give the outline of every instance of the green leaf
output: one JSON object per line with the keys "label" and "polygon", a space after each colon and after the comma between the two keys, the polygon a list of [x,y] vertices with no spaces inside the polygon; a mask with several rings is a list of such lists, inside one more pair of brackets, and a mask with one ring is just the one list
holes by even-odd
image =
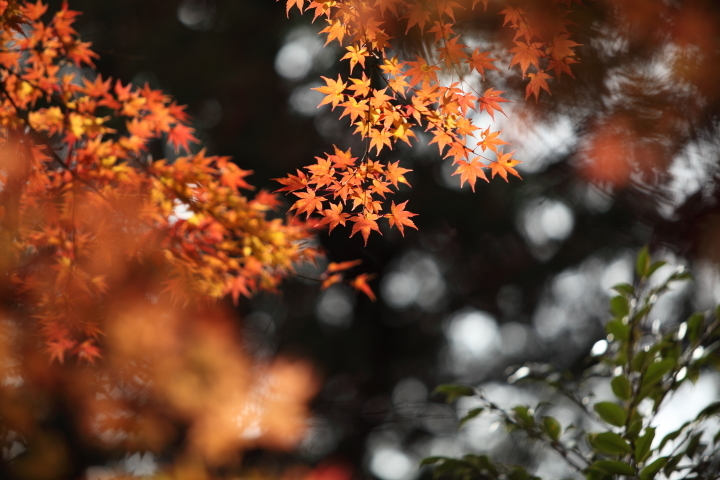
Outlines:
{"label": "green leaf", "polygon": [[479,415],[484,411],[484,407],[478,407],[470,410],[469,410],[467,414],[461,418],[458,425],[458,429],[460,428],[466,423],[471,420],[475,418]]}
{"label": "green leaf", "polygon": [[640,480],[652,480],[657,473],[664,467],[668,460],[668,457],[659,457],[651,463],[643,468],[640,472],[639,476]]}
{"label": "green leaf", "polygon": [[594,409],[603,420],[608,423],[615,426],[623,426],[627,418],[627,413],[623,407],[611,402],[600,402],[594,405]]}
{"label": "green leaf", "polygon": [[701,337],[705,319],[705,315],[701,312],[697,312],[691,315],[687,321],[688,333],[688,338],[690,342],[695,342]]}
{"label": "green leaf", "polygon": [[645,434],[638,438],[635,442],[635,458],[638,463],[645,461],[649,455],[652,442],[655,436],[655,428],[651,427],[645,428]]}
{"label": "green leaf", "polygon": [[515,412],[517,418],[523,426],[533,426],[535,422],[533,417],[530,413],[529,407],[524,406],[517,406],[512,408],[512,411]]}
{"label": "green leaf", "polygon": [[680,434],[681,435],[685,428],[690,425],[691,422],[685,422],[681,427],[674,431],[667,434],[661,441],[659,447],[658,445],[658,450],[662,450],[666,443],[677,438]]}
{"label": "green leaf", "polygon": [[675,468],[678,464],[682,458],[684,454],[679,454],[669,458],[663,470],[666,476],[670,476],[671,473],[675,471]]}
{"label": "green leaf", "polygon": [[637,438],[642,428],[642,418],[636,416],[636,417],[630,424],[625,435],[626,438],[633,440]]}
{"label": "green leaf", "polygon": [[655,362],[649,365],[642,380],[642,385],[645,386],[653,385],[659,381],[676,366],[676,361],[672,359],[666,359],[659,362]]}
{"label": "green leaf", "polygon": [[450,403],[460,397],[467,396],[472,396],[476,394],[473,388],[468,386],[463,385],[451,384],[438,385],[434,390],[433,395],[438,393],[446,395],[446,402]]}
{"label": "green leaf", "polygon": [[642,371],[646,362],[648,355],[648,353],[643,350],[641,350],[634,356],[631,363],[631,367],[633,371]]}
{"label": "green leaf", "polygon": [[667,264],[667,262],[663,261],[659,261],[652,263],[648,269],[647,277],[651,276],[655,271],[656,271],[663,266]]}
{"label": "green leaf", "polygon": [[561,425],[555,417],[548,416],[543,417],[543,426],[545,431],[550,437],[552,439],[556,441],[559,440],[562,430]]}
{"label": "green leaf", "polygon": [[629,326],[625,325],[619,320],[611,320],[606,326],[606,332],[613,335],[613,337],[619,341],[627,341],[629,337]]}
{"label": "green leaf", "polygon": [[636,271],[639,277],[643,278],[648,276],[648,273],[651,259],[650,258],[648,246],[647,245],[642,248],[638,254],[636,262]]}
{"label": "green leaf", "polygon": [[700,412],[697,416],[697,420],[701,420],[706,418],[720,413],[720,401],[710,404]]}
{"label": "green leaf", "polygon": [[701,431],[693,436],[690,441],[687,448],[686,447],[685,453],[690,459],[698,453],[698,449],[703,432]]}
{"label": "green leaf", "polygon": [[608,460],[598,460],[591,465],[591,468],[598,468],[612,474],[630,476],[635,476],[635,469],[630,465],[626,463],[620,461]]}
{"label": "green leaf", "polygon": [[590,436],[590,441],[591,445],[601,452],[611,454],[611,455],[626,454],[631,453],[632,450],[630,445],[618,435],[612,432],[606,432]]}
{"label": "green leaf", "polygon": [[632,394],[632,387],[630,382],[625,376],[621,375],[620,376],[614,377],[611,382],[611,386],[614,394],[619,398],[623,400],[629,400]]}
{"label": "green leaf", "polygon": [[633,286],[627,283],[621,283],[612,287],[613,291],[614,290],[622,295],[629,296],[633,296],[635,291]]}
{"label": "green leaf", "polygon": [[420,466],[432,465],[445,460],[447,459],[447,457],[437,456],[430,456],[432,457],[427,457],[422,459],[420,463]]}
{"label": "green leaf", "polygon": [[524,468],[520,467],[516,467],[508,476],[508,480],[530,480],[530,476]]}
{"label": "green leaf", "polygon": [[611,310],[615,316],[619,317],[623,317],[629,314],[629,303],[627,298],[619,295],[614,297],[610,300],[610,304]]}

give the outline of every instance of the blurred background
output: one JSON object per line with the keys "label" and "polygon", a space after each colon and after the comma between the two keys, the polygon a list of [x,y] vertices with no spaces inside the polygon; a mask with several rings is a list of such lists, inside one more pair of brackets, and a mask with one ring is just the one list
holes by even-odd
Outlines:
{"label": "blurred background", "polygon": [[[419,230],[372,236],[367,247],[345,227],[319,237],[330,261],[364,260],[358,271],[377,274],[371,285],[379,297],[375,303],[340,284],[320,293],[316,284],[298,279],[287,284],[280,295],[255,297],[238,308],[245,344],[257,359],[285,354],[310,360],[322,377],[322,389],[313,401],[309,432],[295,453],[245,452],[245,466],[284,475],[306,475],[292,466],[305,465],[322,479],[373,478],[384,480],[411,480],[425,474],[417,466],[421,457],[483,451],[510,458],[554,479],[566,474],[552,457],[543,457],[516,437],[481,419],[457,431],[457,418],[473,404],[448,405],[430,393],[437,384],[457,381],[480,385],[496,403],[533,403],[540,395],[532,385],[507,383],[506,378],[527,362],[546,362],[560,369],[578,370],[591,352],[601,351],[611,285],[632,280],[633,259],[640,246],[649,244],[657,257],[669,261],[668,271],[685,264],[697,278],[692,287],[674,290],[654,312],[660,322],[681,322],[683,313],[711,308],[720,301],[720,206],[718,114],[720,109],[720,8],[715,1],[645,2],[595,1],[580,10],[574,28],[581,63],[572,67],[576,77],[551,82],[552,96],[543,94],[539,103],[524,101],[524,82],[505,66],[488,74],[486,82],[512,100],[493,124],[515,148],[522,178],[463,188],[422,134],[412,148],[400,147],[383,158],[414,170],[395,202],[408,201]],[[97,68],[103,75],[163,89],[187,106],[199,139],[210,154],[231,155],[241,168],[253,170],[253,185],[275,191],[273,179],[296,171],[336,145],[344,149],[355,144],[348,123],[327,107],[317,108],[321,95],[311,89],[348,68],[337,47],[323,48],[322,22],[294,12],[286,19],[284,2],[265,0],[73,0],[70,7],[83,13],[77,28],[100,55]],[[469,44],[500,53],[513,37],[501,27],[500,5],[490,2],[489,15],[469,11],[458,18],[458,28]],[[82,458],[90,478],[108,478],[118,471],[141,475],[162,469],[163,453],[129,452],[123,457]],[[666,412],[663,429],[672,430],[720,394],[720,377],[708,377],[691,390],[678,393],[680,408]],[[555,414],[565,426],[578,420],[574,409],[559,402]],[[475,120],[483,129],[491,120],[480,114]],[[173,151],[157,151],[154,157],[173,156]],[[324,268],[302,270],[310,277]]]}

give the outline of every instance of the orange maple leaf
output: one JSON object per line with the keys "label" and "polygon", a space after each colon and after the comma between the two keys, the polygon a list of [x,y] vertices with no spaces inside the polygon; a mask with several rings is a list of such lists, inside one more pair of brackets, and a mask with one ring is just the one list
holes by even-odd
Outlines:
{"label": "orange maple leaf", "polygon": [[329,274],[338,272],[350,269],[361,264],[362,260],[358,259],[356,260],[348,261],[336,263],[337,262],[330,262],[325,272],[325,273]]}
{"label": "orange maple leaf", "polygon": [[325,199],[323,196],[317,197],[314,190],[308,188],[307,193],[303,192],[292,192],[301,199],[297,200],[290,209],[296,209],[298,215],[306,211],[306,218],[315,210],[321,211],[322,207],[322,203]]}
{"label": "orange maple leaf", "polygon": [[380,217],[376,214],[368,213],[366,214],[361,214],[351,217],[350,220],[354,222],[354,225],[350,237],[354,236],[359,230],[362,234],[366,245],[371,231],[374,230],[382,234],[376,220]]}
{"label": "orange maple leaf", "polygon": [[445,42],[445,46],[436,50],[440,53],[439,60],[444,61],[447,66],[451,66],[455,64],[459,64],[463,59],[468,59],[468,54],[464,51],[465,45],[457,43],[460,37],[459,36],[448,40]]}
{"label": "orange maple leaf", "polygon": [[524,75],[525,75],[530,65],[532,65],[539,70],[539,60],[543,55],[539,49],[540,43],[532,43],[532,44],[521,42],[515,42],[517,46],[508,51],[515,54],[508,67],[519,64]]}
{"label": "orange maple leaf", "polygon": [[507,183],[508,179],[507,173],[509,173],[521,179],[523,178],[520,175],[513,167],[522,162],[511,158],[514,151],[506,154],[499,153],[496,161],[491,163],[490,166],[492,173],[492,178],[494,178],[496,174],[500,175]]}
{"label": "orange maple leaf", "polygon": [[412,171],[412,170],[400,167],[399,164],[399,160],[393,163],[388,163],[387,168],[385,173],[386,179],[392,183],[395,188],[398,188],[398,182],[402,183],[409,184],[404,176],[404,173]]}
{"label": "orange maple leaf", "polygon": [[365,61],[366,57],[370,55],[366,47],[352,45],[347,47],[348,53],[343,56],[340,60],[349,59],[350,61],[350,72],[352,72],[355,66],[359,63],[365,69]]}
{"label": "orange maple leaf", "polygon": [[347,83],[342,83],[342,78],[338,75],[338,81],[322,76],[327,85],[323,87],[319,87],[311,89],[319,92],[327,95],[318,106],[319,107],[326,104],[332,104],[333,111],[338,104],[344,100],[344,94],[342,93],[347,87]]}
{"label": "orange maple leaf", "polygon": [[506,115],[498,103],[508,102],[510,101],[498,96],[505,91],[494,90],[493,88],[489,88],[479,99],[479,104],[480,110],[486,110],[494,121],[494,111],[498,111],[504,115]]}
{"label": "orange maple leaf", "polygon": [[176,154],[178,151],[181,146],[186,152],[190,152],[189,143],[199,143],[199,140],[193,135],[194,129],[180,123],[178,123],[168,131],[168,142],[174,147]]}
{"label": "orange maple leaf", "polygon": [[484,152],[487,149],[489,149],[497,154],[497,147],[501,145],[508,145],[508,143],[499,138],[499,134],[503,131],[490,132],[489,126],[483,133],[483,138],[479,144]]}
{"label": "orange maple leaf", "polygon": [[497,61],[497,59],[489,57],[490,52],[480,52],[477,47],[473,52],[471,57],[467,61],[470,67],[470,71],[477,70],[481,75],[484,80],[484,69],[493,70],[498,70],[491,62]]}
{"label": "orange maple leaf", "polygon": [[565,33],[565,34],[556,35],[550,45],[546,50],[547,54],[556,60],[561,60],[566,57],[570,57],[576,55],[572,48],[582,45],[569,39],[570,34]]}
{"label": "orange maple leaf", "polygon": [[289,12],[293,6],[296,6],[300,11],[302,15],[303,12],[304,0],[287,0],[286,11],[287,16],[289,17]]}
{"label": "orange maple leaf", "polygon": [[361,274],[350,282],[350,285],[355,289],[363,293],[369,297],[372,301],[376,301],[376,296],[370,287],[367,283],[367,281],[373,278],[375,274]]}
{"label": "orange maple leaf", "polygon": [[526,14],[522,8],[508,7],[500,12],[501,15],[505,15],[503,26],[509,22],[511,25],[515,26],[524,19],[521,17]]}
{"label": "orange maple leaf", "polygon": [[459,165],[453,175],[461,174],[461,188],[466,180],[469,183],[473,192],[477,178],[480,178],[486,181],[489,181],[483,171],[487,166],[475,159],[468,162],[468,161],[461,160],[457,161]]}
{"label": "orange maple leaf", "polygon": [[406,31],[406,35],[412,26],[417,25],[422,34],[426,22],[430,20],[431,13],[429,11],[425,10],[425,6],[423,2],[413,2],[408,8],[408,13],[402,18],[407,18],[408,20]]}
{"label": "orange maple leaf", "polygon": [[329,225],[329,233],[339,224],[345,226],[347,219],[351,216],[347,213],[343,212],[343,206],[341,203],[335,204],[330,203],[330,209],[325,209],[320,212],[324,217],[314,226],[317,227],[324,225]]}
{"label": "orange maple leaf", "polygon": [[536,98],[536,104],[538,101],[541,88],[547,91],[547,93],[551,95],[546,79],[553,78],[542,70],[536,74],[530,73],[527,75],[531,79],[526,88],[526,101],[530,95],[534,94]]}
{"label": "orange maple leaf", "polygon": [[394,200],[391,205],[391,213],[385,215],[389,221],[390,227],[396,226],[404,237],[404,227],[406,226],[417,229],[416,224],[409,218],[418,215],[409,211],[405,211],[405,207],[408,201],[406,201],[398,205],[395,205]]}

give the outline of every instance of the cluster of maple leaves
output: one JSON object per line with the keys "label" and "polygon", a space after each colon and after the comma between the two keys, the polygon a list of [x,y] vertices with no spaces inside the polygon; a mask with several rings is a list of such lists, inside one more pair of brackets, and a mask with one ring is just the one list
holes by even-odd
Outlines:
{"label": "cluster of maple leaves", "polygon": [[[330,230],[349,221],[353,223],[351,236],[360,231],[366,242],[371,231],[380,231],[377,221],[384,217],[404,235],[404,227],[417,228],[410,218],[416,215],[405,209],[407,203],[384,205],[385,197],[400,183],[408,183],[403,175],[410,170],[398,166],[400,161],[381,163],[381,154],[401,141],[409,144],[419,130],[429,131],[442,156],[452,158],[462,186],[467,181],[474,190],[477,179],[488,181],[485,170],[508,181],[508,175],[520,176],[514,167],[520,162],[502,149],[507,143],[500,138],[500,131],[477,127],[470,118],[472,112],[487,112],[493,120],[496,111],[504,114],[501,103],[509,101],[500,96],[505,92],[489,87],[482,94],[466,79],[475,70],[485,82],[485,71],[497,69],[493,53],[467,47],[458,33],[456,16],[472,10],[481,2],[487,13],[490,0],[286,0],[287,15],[294,9],[313,12],[315,21],[320,18],[329,24],[320,32],[327,35],[326,45],[335,41],[348,52],[341,59],[349,61],[349,75],[335,79],[322,77],[327,85],[315,89],[325,95],[320,105],[342,108],[341,118],[347,116],[365,142],[365,150],[356,157],[335,147],[335,151],[295,174],[279,180],[284,186],[278,191],[292,192],[299,199],[290,207],[298,213],[320,215],[318,226],[329,225]],[[504,3],[499,11],[504,24],[514,31],[513,47],[508,49],[510,68],[517,65],[527,80],[526,99],[534,94],[536,102],[542,89],[549,93],[550,70],[559,78],[563,73],[572,76],[570,65],[577,62],[574,47],[578,46],[567,29],[572,3],[580,4],[581,0],[548,0]],[[407,34],[419,34],[429,47],[425,56],[416,55],[414,59],[404,58],[395,42]]]}
{"label": "cluster of maple leaves", "polygon": [[171,295],[184,302],[190,297],[211,298],[248,296],[259,290],[273,290],[297,263],[313,259],[317,252],[308,245],[313,233],[307,222],[267,218],[268,211],[280,205],[275,195],[263,190],[250,199],[241,192],[253,188],[243,179],[252,172],[240,168],[226,157],[208,156],[202,151],[169,161],[155,160],[149,155],[149,142],[165,142],[176,151],[190,151],[189,144],[197,142],[184,109],[168,96],[147,86],[139,88],[109,79],[81,75],[80,66],[92,67],[96,54],[78,36],[72,25],[79,13],[69,9],[66,3],[45,22],[48,5],[16,0],[0,1],[0,183],[0,234],[3,252],[3,267],[11,302],[36,319],[51,358],[61,362],[70,354],[91,361],[101,355],[97,343],[102,331],[102,307],[113,287],[114,271],[129,262],[155,262]]}

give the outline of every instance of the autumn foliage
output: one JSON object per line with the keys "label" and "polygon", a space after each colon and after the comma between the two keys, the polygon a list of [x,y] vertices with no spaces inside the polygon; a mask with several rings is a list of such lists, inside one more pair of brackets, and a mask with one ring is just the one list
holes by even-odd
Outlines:
{"label": "autumn foliage", "polygon": [[[578,46],[568,28],[574,4],[582,4],[577,0],[567,0],[514,2],[498,6],[485,0],[463,1],[441,0],[416,1],[396,0],[287,0],[287,11],[312,12],[313,20],[328,23],[320,33],[326,35],[326,45],[337,42],[346,52],[342,59],[349,62],[349,75],[323,79],[327,85],[316,89],[325,96],[320,104],[342,109],[341,117],[347,117],[365,143],[364,151],[355,154],[338,148],[302,171],[279,180],[284,186],[278,191],[292,192],[298,198],[291,208],[298,213],[319,214],[318,226],[329,224],[329,229],[352,222],[352,235],[360,231],[366,242],[371,231],[380,232],[378,221],[383,217],[403,234],[405,227],[416,228],[410,217],[416,215],[404,209],[407,203],[386,205],[386,197],[407,181],[403,175],[410,170],[400,166],[400,162],[385,160],[398,142],[410,143],[418,138],[417,132],[428,132],[443,158],[451,159],[462,184],[468,182],[474,190],[478,179],[488,181],[486,171],[507,181],[509,175],[520,176],[515,167],[520,162],[505,150],[507,144],[492,127],[481,128],[473,123],[472,112],[487,112],[493,121],[497,112],[503,114],[503,92],[485,84],[485,72],[498,69],[502,56],[510,58],[507,67],[517,69],[527,82],[526,97],[534,96],[537,102],[542,90],[550,94],[549,79],[572,74],[571,65],[578,62],[574,48]],[[492,52],[468,47],[456,29],[457,17],[472,15],[500,15],[503,23],[512,33],[512,41],[505,51]],[[403,40],[409,36],[420,37],[426,53],[411,58],[403,53]]]}
{"label": "autumn foliage", "polygon": [[[92,68],[97,55],[78,36],[72,25],[79,14],[65,4],[56,12],[48,12],[47,4],[0,0],[0,290],[0,368],[5,379],[0,396],[4,448],[16,440],[41,446],[55,445],[37,422],[48,400],[41,392],[70,399],[81,408],[72,415],[87,439],[104,447],[159,450],[183,437],[186,452],[212,462],[225,461],[241,449],[259,445],[292,447],[303,434],[307,400],[315,390],[315,376],[307,364],[286,359],[259,365],[243,353],[238,333],[221,298],[235,300],[259,291],[274,291],[296,264],[313,259],[317,252],[307,244],[313,237],[307,222],[267,217],[279,203],[273,194],[261,191],[249,198],[248,172],[226,158],[190,152],[196,140],[183,107],[162,92],[95,75]],[[153,159],[148,148],[155,141],[183,155],[171,160]],[[17,474],[33,477],[34,460],[17,462]],[[63,458],[62,450],[52,451],[49,458]]]}

